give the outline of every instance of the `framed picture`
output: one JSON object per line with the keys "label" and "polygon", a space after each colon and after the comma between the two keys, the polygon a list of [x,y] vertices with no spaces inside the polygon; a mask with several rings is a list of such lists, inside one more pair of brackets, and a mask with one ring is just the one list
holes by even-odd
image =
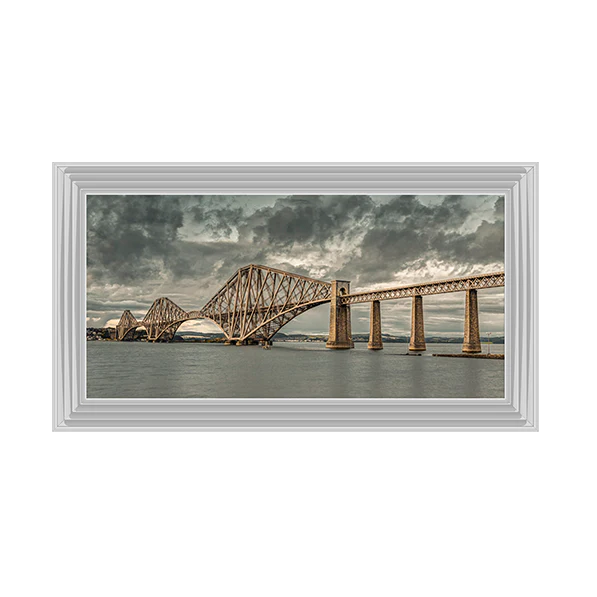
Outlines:
{"label": "framed picture", "polygon": [[537,430],[537,163],[57,163],[53,165],[54,363],[53,430]]}

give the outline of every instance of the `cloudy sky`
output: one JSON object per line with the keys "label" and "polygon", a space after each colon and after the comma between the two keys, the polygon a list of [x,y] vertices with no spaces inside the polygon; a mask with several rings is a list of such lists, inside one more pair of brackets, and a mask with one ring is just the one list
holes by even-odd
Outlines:
{"label": "cloudy sky", "polygon": [[[186,310],[201,308],[237,269],[252,262],[325,280],[350,280],[353,291],[391,287],[410,283],[504,270],[504,197],[493,196],[369,195],[291,195],[116,196],[98,195],[87,198],[87,326],[96,327],[116,324],[124,309],[130,309],[140,320],[157,297],[166,296]],[[424,298],[426,335],[461,335],[463,331],[464,292]],[[481,333],[503,333],[504,289],[490,289],[479,293]],[[398,335],[410,334],[410,300],[382,301],[382,332]],[[284,332],[328,333],[329,307],[325,305],[302,314],[283,328]],[[353,333],[368,333],[368,304],[352,306]],[[205,321],[186,322],[179,331],[220,331],[215,324]]]}

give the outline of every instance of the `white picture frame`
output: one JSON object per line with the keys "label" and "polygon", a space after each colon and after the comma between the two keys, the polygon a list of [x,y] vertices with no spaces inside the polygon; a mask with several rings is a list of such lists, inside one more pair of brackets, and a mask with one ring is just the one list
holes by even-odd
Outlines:
{"label": "white picture frame", "polygon": [[[347,431],[537,431],[538,333],[538,163],[520,163],[79,163],[59,162],[53,165],[53,430],[57,431],[158,431],[286,430],[291,431],[342,430]],[[340,399],[178,399],[168,398],[120,399],[91,399],[86,396],[86,200],[87,194],[273,193],[374,193],[408,194],[497,194],[505,196],[505,399]]]}

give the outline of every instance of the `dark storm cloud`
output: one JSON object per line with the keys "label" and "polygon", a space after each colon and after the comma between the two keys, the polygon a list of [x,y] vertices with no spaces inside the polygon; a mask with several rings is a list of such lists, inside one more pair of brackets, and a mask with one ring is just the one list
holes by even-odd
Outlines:
{"label": "dark storm cloud", "polygon": [[494,205],[494,215],[496,219],[502,222],[504,221],[504,208],[505,200],[503,196],[502,197],[498,197]]}
{"label": "dark storm cloud", "polygon": [[311,243],[324,247],[331,239],[342,240],[354,226],[362,225],[375,209],[375,204],[369,196],[303,196],[299,195],[278,199],[273,206],[260,209],[247,219],[246,228],[252,230],[256,242],[266,242],[270,245],[281,247],[290,247],[296,244]]}
{"label": "dark storm cloud", "polygon": [[197,204],[189,206],[189,213],[191,214],[193,221],[210,234],[214,239],[226,238],[230,238],[234,231],[244,220],[246,216],[243,208],[222,204],[221,200],[210,198],[197,198]]}
{"label": "dark storm cloud", "polygon": [[462,235],[440,232],[431,240],[429,246],[445,259],[460,261],[465,261],[468,256],[474,256],[474,262],[478,264],[490,263],[503,260],[504,252],[504,228],[501,222],[490,223],[484,220],[474,232]]}
{"label": "dark storm cloud", "polygon": [[183,213],[178,197],[168,197],[158,201],[152,196],[89,196],[87,202],[88,233],[87,238],[87,259],[88,271],[92,276],[107,277],[113,282],[126,283],[157,275],[165,268],[177,267],[178,252],[175,242],[183,222]]}

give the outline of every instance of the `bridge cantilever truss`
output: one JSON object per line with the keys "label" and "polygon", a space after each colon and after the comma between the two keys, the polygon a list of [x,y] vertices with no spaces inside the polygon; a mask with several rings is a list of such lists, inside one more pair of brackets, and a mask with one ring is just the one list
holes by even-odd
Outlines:
{"label": "bridge cantilever truss", "polygon": [[124,340],[128,338],[132,338],[135,330],[141,325],[139,321],[134,317],[130,310],[125,310],[118,323],[116,327],[116,340]]}
{"label": "bridge cantilever truss", "polygon": [[263,266],[251,264],[238,270],[201,310],[185,311],[168,298],[158,298],[140,323],[128,310],[124,312],[117,326],[117,339],[122,340],[130,338],[134,330],[141,326],[146,328],[149,341],[171,340],[179,326],[186,321],[194,319],[210,319],[220,327],[229,341],[243,342],[250,338],[269,341],[280,328],[301,313],[331,300],[331,283]]}
{"label": "bridge cantilever truss", "polygon": [[331,300],[331,284],[318,280],[263,266],[249,265],[239,270],[228,280],[224,286],[200,311],[201,316],[211,319],[222,328],[228,338],[243,341],[251,337],[269,340],[284,325],[303,312]]}

